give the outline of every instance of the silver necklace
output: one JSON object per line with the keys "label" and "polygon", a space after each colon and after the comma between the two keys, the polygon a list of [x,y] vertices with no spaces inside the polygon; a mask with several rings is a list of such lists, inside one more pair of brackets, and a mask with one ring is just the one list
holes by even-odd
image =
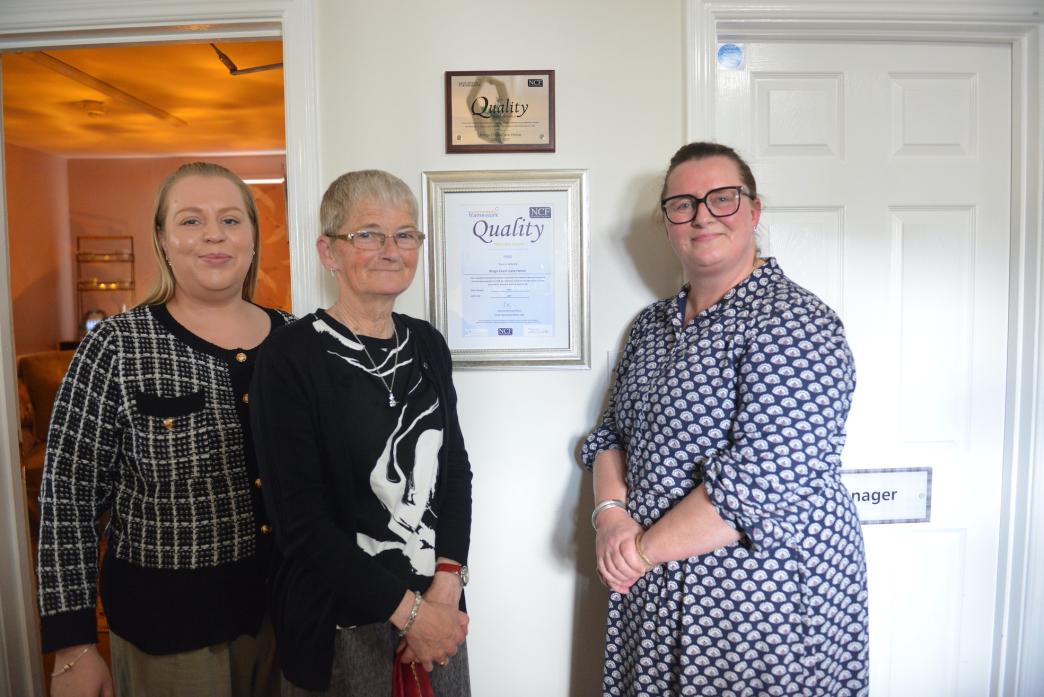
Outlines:
{"label": "silver necklace", "polygon": [[[355,333],[346,322],[345,327],[349,330],[356,342],[360,344],[372,367],[374,373],[385,387],[388,393],[388,407],[395,408],[398,404],[393,392],[395,381],[397,366],[397,360],[393,358],[393,363],[391,380],[390,384],[385,380],[378,367],[369,352],[365,344]],[[393,334],[395,341],[395,347],[398,348],[399,343],[394,319],[392,319],[393,329]]]}

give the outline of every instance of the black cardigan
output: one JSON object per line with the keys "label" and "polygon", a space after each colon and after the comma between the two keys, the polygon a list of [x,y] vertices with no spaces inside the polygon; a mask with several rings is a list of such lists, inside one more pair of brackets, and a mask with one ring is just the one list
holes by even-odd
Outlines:
{"label": "black cardigan", "polygon": [[[97,641],[95,601],[99,576],[97,522],[100,512],[110,511],[105,560],[100,572],[100,590],[110,629],[145,653],[157,655],[179,653],[233,640],[242,633],[256,634],[265,613],[264,573],[272,556],[263,503],[253,484],[257,474],[249,430],[249,405],[243,402],[258,349],[224,349],[207,342],[177,323],[164,305],[140,306],[101,321],[82,341],[59,388],[51,420],[42,488],[38,591],[44,652]],[[291,316],[266,308],[273,329],[284,325]]]}
{"label": "black cardigan", "polygon": [[[272,614],[281,666],[287,680],[305,689],[322,690],[329,684],[337,626],[351,626],[388,621],[407,589],[406,583],[376,562],[357,545],[353,511],[355,472],[348,460],[352,452],[341,424],[355,406],[349,390],[335,382],[314,324],[317,318],[314,313],[272,334],[259,354],[250,391],[251,412],[256,453],[263,483],[262,490],[276,538],[277,558],[272,584]],[[442,336],[428,322],[397,314],[415,338],[422,372],[433,383],[441,401],[445,438],[439,454],[439,473],[435,504],[438,515],[435,555],[466,563],[470,540],[471,506],[471,469],[457,417],[450,352]]]}

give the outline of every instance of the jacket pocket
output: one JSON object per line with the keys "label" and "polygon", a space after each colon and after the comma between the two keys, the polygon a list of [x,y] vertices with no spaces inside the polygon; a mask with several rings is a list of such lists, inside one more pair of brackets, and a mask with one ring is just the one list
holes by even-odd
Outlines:
{"label": "jacket pocket", "polygon": [[180,396],[169,397],[141,392],[135,395],[135,401],[138,413],[144,416],[163,417],[171,417],[182,416],[202,410],[205,404],[205,391],[200,391]]}
{"label": "jacket pocket", "polygon": [[165,396],[138,392],[134,396],[133,432],[127,451],[128,459],[146,481],[161,482],[196,480],[215,476],[215,418],[208,407],[205,391],[201,391],[180,396]]}

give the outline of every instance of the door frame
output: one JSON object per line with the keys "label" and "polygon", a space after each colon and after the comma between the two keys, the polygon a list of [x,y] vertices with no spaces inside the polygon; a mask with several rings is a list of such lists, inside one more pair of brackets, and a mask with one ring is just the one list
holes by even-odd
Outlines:
{"label": "door frame", "polygon": [[1032,531],[1044,527],[1044,409],[1044,370],[1039,359],[1044,345],[1044,223],[1041,216],[1044,199],[1044,112],[1044,4],[1038,0],[994,3],[983,0],[961,3],[958,8],[924,0],[895,3],[820,1],[748,3],[743,0],[685,0],[687,140],[713,139],[715,132],[715,58],[718,41],[801,40],[859,41],[900,40],[923,43],[997,43],[1012,47],[1011,244],[1004,464],[997,598],[990,599],[995,605],[997,623],[991,669],[990,692],[994,695],[1036,694],[1044,682],[1044,664],[1038,659],[1044,652],[1044,552],[1033,541]]}
{"label": "door frame", "polygon": [[[108,0],[4,0],[0,7],[0,52],[140,43],[199,41],[234,38],[282,38],[283,48],[288,232],[290,248],[293,309],[299,313],[320,305],[321,270],[314,251],[314,236],[319,228],[317,205],[321,195],[318,120],[317,40],[318,36],[317,0],[183,0],[136,3]],[[0,694],[41,695],[43,679],[24,495],[18,467],[18,418],[3,160],[0,156],[0,463],[0,545],[0,567],[6,569],[0,584]]]}

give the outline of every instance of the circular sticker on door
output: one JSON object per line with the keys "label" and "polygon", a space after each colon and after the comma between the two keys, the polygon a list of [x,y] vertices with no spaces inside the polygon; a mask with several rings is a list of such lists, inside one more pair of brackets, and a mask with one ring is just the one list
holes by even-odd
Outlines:
{"label": "circular sticker on door", "polygon": [[717,62],[719,67],[726,70],[738,70],[742,68],[744,63],[743,48],[741,45],[730,43],[721,43],[717,51]]}

